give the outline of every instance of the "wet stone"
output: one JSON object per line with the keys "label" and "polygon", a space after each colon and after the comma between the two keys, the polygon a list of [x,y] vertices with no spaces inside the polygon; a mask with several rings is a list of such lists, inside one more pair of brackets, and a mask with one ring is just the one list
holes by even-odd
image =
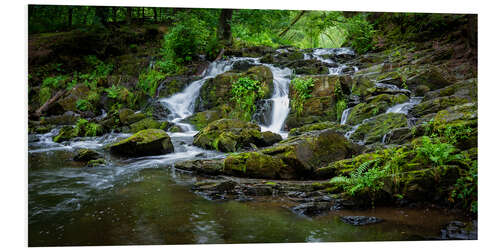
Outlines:
{"label": "wet stone", "polygon": [[312,216],[321,214],[321,213],[332,210],[331,208],[333,207],[333,203],[329,202],[307,202],[309,203],[304,203],[294,207],[292,207],[292,211],[300,215]]}
{"label": "wet stone", "polygon": [[377,223],[381,222],[384,220],[379,218],[370,216],[371,217],[365,216],[341,216],[341,221],[343,221],[345,223],[350,224],[356,226],[360,226]]}

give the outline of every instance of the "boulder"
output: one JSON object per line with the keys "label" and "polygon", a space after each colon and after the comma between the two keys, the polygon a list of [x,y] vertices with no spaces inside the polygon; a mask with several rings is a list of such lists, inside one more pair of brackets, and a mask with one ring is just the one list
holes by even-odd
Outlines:
{"label": "boulder", "polygon": [[464,104],[469,102],[468,98],[464,98],[457,96],[442,96],[444,97],[439,97],[422,102],[418,104],[409,111],[409,114],[415,117],[421,117],[428,114],[436,113],[441,110],[443,110],[449,107],[455,106],[460,104]]}
{"label": "boulder", "polygon": [[387,113],[375,117],[362,123],[351,136],[351,139],[355,140],[362,141],[367,144],[369,144],[382,141],[383,136],[392,130],[392,129],[406,127],[408,126],[406,116],[400,113]]}
{"label": "boulder", "polygon": [[56,102],[52,104],[48,107],[47,113],[55,115],[63,113],[67,111],[75,111],[77,110],[76,106],[76,102],[81,99],[86,99],[88,94],[89,94],[90,90],[85,84],[77,84],[62,97]]}
{"label": "boulder", "polygon": [[53,141],[58,143],[64,141],[66,141],[78,136],[78,131],[76,130],[71,126],[63,126],[59,131],[58,136],[57,134],[54,138],[53,136]]}
{"label": "boulder", "polygon": [[262,133],[259,126],[253,123],[232,119],[221,119],[211,123],[201,131],[195,135],[193,144],[202,148],[216,150],[224,152],[234,152],[241,149],[248,148],[252,148],[252,144],[259,147],[269,146],[276,142],[281,136],[267,133]]}
{"label": "boulder", "polygon": [[453,84],[456,80],[449,72],[444,65],[437,66],[431,65],[421,68],[417,73],[417,74],[407,79],[406,83],[411,89],[415,89],[419,85],[424,85],[429,86],[430,90],[434,90],[442,88],[447,86]]}
{"label": "boulder", "polygon": [[143,156],[164,154],[174,152],[174,148],[170,138],[167,133],[163,130],[157,129],[147,129],[138,132],[130,137],[119,142],[113,144],[109,146],[111,153],[120,155],[129,156]]}
{"label": "boulder", "polygon": [[366,102],[361,103],[353,107],[349,114],[348,118],[346,123],[352,125],[360,124],[363,120],[386,112],[387,109],[392,106],[397,104],[407,102],[409,99],[407,95],[401,94],[392,95],[386,94],[382,94],[376,96],[367,98]]}
{"label": "boulder", "polygon": [[132,133],[136,133],[142,130],[149,129],[160,129],[165,130],[171,125],[167,122],[160,122],[152,118],[146,118],[139,121],[130,124],[130,130]]}
{"label": "boulder", "polygon": [[228,103],[232,97],[231,92],[233,82],[237,81],[240,77],[249,77],[260,82],[261,83],[261,87],[264,93],[263,98],[264,99],[270,98],[274,90],[273,79],[273,75],[270,69],[265,66],[253,66],[248,71],[241,73],[233,71],[226,72],[218,75],[214,78],[208,79],[201,88],[199,96],[195,104],[195,111],[202,111],[214,108],[220,105]]}
{"label": "boulder", "polygon": [[100,158],[101,155],[97,152],[93,150],[89,149],[79,149],[76,156],[72,159],[75,161],[87,162],[91,160],[95,160],[99,158]]}
{"label": "boulder", "polygon": [[322,122],[305,125],[301,127],[291,129],[289,133],[290,136],[294,136],[313,131],[320,130],[329,129],[333,129],[337,132],[341,133],[345,133],[350,130],[350,126],[346,125],[342,125],[338,123],[334,122],[326,121],[327,122]]}
{"label": "boulder", "polygon": [[334,161],[352,157],[360,151],[360,147],[351,143],[341,134],[337,133],[332,129],[311,132],[300,136],[292,137],[271,147],[257,151],[230,155],[224,160],[224,173],[232,175],[260,178],[293,179],[302,179],[310,177],[313,173],[315,169],[325,166],[329,163]]}
{"label": "boulder", "polygon": [[120,122],[124,125],[128,125],[146,118],[146,116],[142,113],[137,113],[130,109],[124,108],[126,109],[121,109],[119,112],[119,116]]}

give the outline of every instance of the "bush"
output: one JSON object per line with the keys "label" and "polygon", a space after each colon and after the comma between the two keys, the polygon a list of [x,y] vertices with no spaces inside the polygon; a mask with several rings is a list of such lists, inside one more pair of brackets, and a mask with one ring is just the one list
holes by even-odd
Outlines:
{"label": "bush", "polygon": [[42,105],[46,102],[51,98],[51,91],[50,87],[41,87],[39,93],[39,101],[40,105]]}
{"label": "bush", "polygon": [[293,92],[291,105],[292,104],[292,109],[296,110],[297,114],[299,115],[302,113],[305,100],[311,97],[312,88],[314,85],[314,80],[311,78],[306,79],[300,78],[294,78],[291,82],[291,84],[295,91]]}
{"label": "bush", "polygon": [[83,111],[87,111],[91,109],[92,105],[88,100],[84,99],[79,99],[78,101],[77,99],[76,106],[77,110]]}

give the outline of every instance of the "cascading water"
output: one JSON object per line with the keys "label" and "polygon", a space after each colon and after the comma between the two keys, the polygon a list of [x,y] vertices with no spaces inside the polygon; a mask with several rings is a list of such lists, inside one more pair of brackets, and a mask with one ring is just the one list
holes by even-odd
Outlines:
{"label": "cascading water", "polygon": [[188,123],[180,122],[184,119],[192,115],[194,111],[195,102],[199,94],[200,89],[207,80],[227,71],[231,69],[234,62],[247,59],[249,58],[234,58],[229,60],[224,60],[212,62],[203,74],[203,78],[193,82],[189,85],[181,92],[173,95],[167,98],[163,98],[158,100],[172,113],[167,116],[168,121],[173,123],[181,128],[185,134],[194,135],[196,132],[192,125]]}
{"label": "cascading water", "polygon": [[[335,64],[335,62],[331,59],[323,57],[323,56],[328,55],[342,55],[346,54],[350,55],[354,55],[354,53],[351,49],[347,48],[317,48],[319,49],[314,49],[312,53],[310,54],[304,53],[304,60],[309,60],[313,58],[324,63],[329,64]],[[338,75],[342,73],[342,72],[347,66],[343,64],[333,67],[329,67],[329,75]],[[354,67],[354,71],[358,71],[356,67]]]}
{"label": "cascading water", "polygon": [[289,96],[288,98],[289,91],[290,77],[292,73],[291,69],[287,68],[282,69],[275,67],[271,65],[265,65],[270,68],[273,74],[273,78],[274,92],[271,98],[272,104],[272,111],[271,124],[268,126],[261,126],[261,131],[269,131],[280,134],[282,137],[286,138],[288,134],[282,130],[287,116],[289,112]]}
{"label": "cascading water", "polygon": [[387,110],[386,113],[399,113],[408,114],[408,111],[416,105],[420,103],[421,102],[423,98],[421,97],[411,97],[409,101],[404,103],[394,105]]}

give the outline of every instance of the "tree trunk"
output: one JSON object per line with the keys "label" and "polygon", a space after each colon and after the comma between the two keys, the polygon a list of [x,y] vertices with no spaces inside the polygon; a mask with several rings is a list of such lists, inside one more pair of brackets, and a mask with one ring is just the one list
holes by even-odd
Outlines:
{"label": "tree trunk", "polygon": [[48,109],[49,105],[53,103],[59,99],[66,91],[64,90],[60,90],[51,98],[37,110],[35,112],[34,116],[36,117],[40,117],[44,111],[45,112]]}
{"label": "tree trunk", "polygon": [[279,34],[279,37],[281,37],[285,35],[295,23],[299,21],[302,16],[307,12],[305,11],[301,11],[294,19],[288,27]]}
{"label": "tree trunk", "polygon": [[130,7],[126,7],[126,21],[127,25],[130,25],[132,20],[132,8]]}
{"label": "tree trunk", "polygon": [[157,20],[157,8],[153,8],[154,16],[154,21],[156,24]]}
{"label": "tree trunk", "polygon": [[71,6],[69,6],[68,11],[68,22],[67,24],[68,30],[71,30],[72,25],[73,7]]}
{"label": "tree trunk", "polygon": [[107,7],[98,6],[97,8],[96,6],[96,13],[97,21],[102,24],[105,25],[106,25],[107,17],[108,15],[107,11],[108,11]]}
{"label": "tree trunk", "polygon": [[113,18],[113,22],[115,22],[116,24],[117,20],[117,13],[118,7],[112,7]]}
{"label": "tree trunk", "polygon": [[217,37],[220,42],[225,46],[229,46],[232,44],[232,40],[231,25],[230,23],[232,18],[233,10],[231,9],[222,9],[219,19],[219,25],[217,33]]}

